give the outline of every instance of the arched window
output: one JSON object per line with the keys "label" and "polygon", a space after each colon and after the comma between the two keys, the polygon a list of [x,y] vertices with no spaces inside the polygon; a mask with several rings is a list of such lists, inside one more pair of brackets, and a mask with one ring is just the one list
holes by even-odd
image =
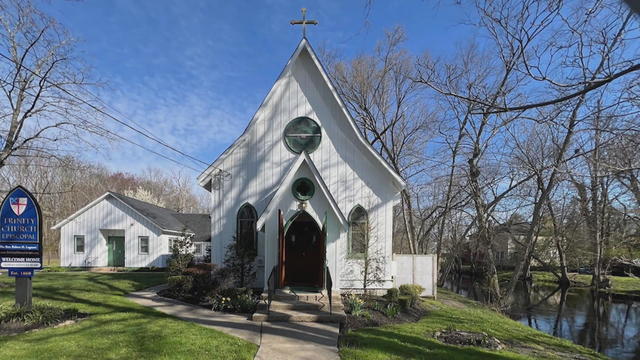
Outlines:
{"label": "arched window", "polygon": [[243,247],[243,249],[248,249],[257,250],[256,224],[257,218],[257,213],[254,207],[247,203],[242,206],[239,210],[237,216],[236,241],[238,245]]}
{"label": "arched window", "polygon": [[361,205],[356,205],[349,214],[349,253],[354,255],[359,254],[364,254],[368,244],[368,235],[369,228],[367,211]]}

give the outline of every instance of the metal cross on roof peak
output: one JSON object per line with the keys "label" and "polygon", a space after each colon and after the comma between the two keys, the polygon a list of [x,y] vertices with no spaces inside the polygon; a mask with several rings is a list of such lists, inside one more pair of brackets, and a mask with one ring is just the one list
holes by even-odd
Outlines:
{"label": "metal cross on roof peak", "polygon": [[306,38],[306,25],[316,25],[319,23],[315,20],[307,20],[306,17],[306,13],[307,9],[306,8],[302,8],[301,10],[302,14],[302,20],[293,20],[289,23],[292,25],[302,25],[302,32],[303,38]]}

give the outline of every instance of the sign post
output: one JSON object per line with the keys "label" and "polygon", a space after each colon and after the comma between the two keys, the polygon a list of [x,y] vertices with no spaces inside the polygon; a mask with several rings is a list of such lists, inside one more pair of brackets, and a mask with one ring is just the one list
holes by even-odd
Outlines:
{"label": "sign post", "polygon": [[20,185],[9,192],[0,206],[0,269],[8,269],[9,276],[16,277],[16,306],[23,307],[32,307],[32,278],[35,269],[42,269],[42,238],[41,225],[42,221],[40,207],[31,193]]}

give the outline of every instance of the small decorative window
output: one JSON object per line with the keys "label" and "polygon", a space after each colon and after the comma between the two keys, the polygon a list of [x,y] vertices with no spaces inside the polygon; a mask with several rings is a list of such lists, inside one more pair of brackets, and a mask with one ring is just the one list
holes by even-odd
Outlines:
{"label": "small decorative window", "polygon": [[237,217],[236,239],[236,243],[244,249],[255,250],[257,249],[257,233],[256,229],[257,213],[254,207],[249,204],[245,204],[239,209]]}
{"label": "small decorative window", "polygon": [[74,252],[78,254],[84,253],[85,251],[85,239],[84,235],[74,235]]}
{"label": "small decorative window", "polygon": [[198,256],[204,255],[203,254],[203,244],[201,243],[195,243],[194,246],[194,254]]}
{"label": "small decorative window", "polygon": [[139,254],[149,254],[149,237],[147,236],[140,236],[138,237],[139,243]]}
{"label": "small decorative window", "polygon": [[289,122],[285,128],[284,133],[284,140],[287,147],[294,153],[300,153],[304,151],[311,153],[317,149],[321,140],[321,128],[315,121],[307,117],[298,117]]}
{"label": "small decorative window", "polygon": [[349,215],[349,253],[355,255],[364,254],[367,249],[369,232],[368,219],[368,215],[366,210],[362,206],[358,205],[354,207]]}
{"label": "small decorative window", "polygon": [[315,187],[312,181],[307,178],[300,178],[295,180],[292,186],[292,192],[295,198],[301,201],[305,201],[311,199],[315,192]]}

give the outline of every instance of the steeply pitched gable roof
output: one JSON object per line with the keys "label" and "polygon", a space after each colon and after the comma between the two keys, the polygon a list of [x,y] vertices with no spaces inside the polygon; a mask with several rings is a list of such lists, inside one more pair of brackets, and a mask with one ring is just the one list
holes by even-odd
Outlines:
{"label": "steeply pitched gable roof", "polygon": [[303,51],[307,51],[338,104],[355,133],[357,139],[376,160],[390,175],[397,187],[401,189],[407,186],[405,182],[369,143],[359,130],[355,122],[335,88],[318,58],[315,52],[306,38],[303,38],[300,42],[270,91],[265,98],[242,134],[204,171],[198,177],[198,181],[201,186],[208,188],[212,176],[220,166],[220,163],[234,151],[239,145],[243,143],[248,135],[248,130],[253,126],[256,121],[256,115],[266,103],[270,93],[272,92],[279,81],[288,71]]}
{"label": "steeply pitched gable roof", "polygon": [[298,157],[284,177],[278,188],[265,209],[260,215],[256,223],[257,229],[260,229],[270,214],[275,211],[275,207],[283,194],[290,189],[294,176],[299,168],[305,163],[307,164],[315,180],[334,213],[338,219],[341,225],[346,226],[347,220],[345,216],[340,209],[337,203],[331,194],[327,186],[312,160],[306,152],[302,152]]}
{"label": "steeply pitched gable roof", "polygon": [[211,234],[210,227],[210,216],[207,214],[189,214],[179,213],[170,209],[165,208],[114,192],[107,192],[59,223],[53,226],[52,229],[58,229],[86,211],[107,197],[110,196],[118,200],[131,209],[148,220],[156,226],[162,231],[166,232],[183,233],[195,235],[194,241],[210,241]]}

